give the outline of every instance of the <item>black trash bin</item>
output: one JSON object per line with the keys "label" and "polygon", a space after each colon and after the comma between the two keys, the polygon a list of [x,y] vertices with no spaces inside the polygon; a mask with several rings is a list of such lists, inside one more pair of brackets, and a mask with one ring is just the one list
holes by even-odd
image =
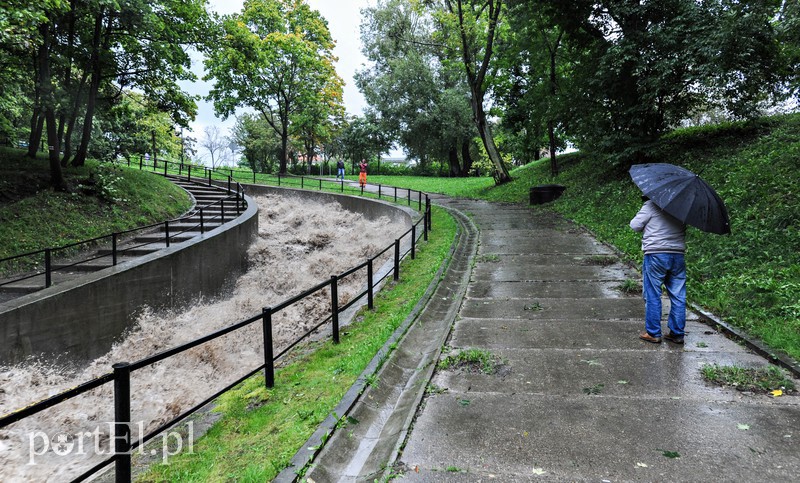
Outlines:
{"label": "black trash bin", "polygon": [[561,196],[566,187],[562,185],[554,184],[547,184],[545,185],[539,185],[530,188],[530,204],[541,204],[553,201],[554,200]]}

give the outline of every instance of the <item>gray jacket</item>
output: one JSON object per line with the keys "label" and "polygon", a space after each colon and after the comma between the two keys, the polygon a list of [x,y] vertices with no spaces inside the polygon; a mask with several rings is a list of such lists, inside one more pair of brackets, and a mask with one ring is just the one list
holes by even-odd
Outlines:
{"label": "gray jacket", "polygon": [[642,249],[645,254],[660,253],[685,253],[685,224],[662,210],[649,199],[630,222],[630,226],[634,231],[643,232]]}

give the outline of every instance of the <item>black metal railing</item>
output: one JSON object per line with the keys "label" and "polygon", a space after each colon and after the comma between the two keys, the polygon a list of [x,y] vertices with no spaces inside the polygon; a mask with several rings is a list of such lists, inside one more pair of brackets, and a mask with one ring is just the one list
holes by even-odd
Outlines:
{"label": "black metal railing", "polygon": [[[112,454],[85,471],[72,481],[83,481],[114,462],[116,482],[131,482],[131,453],[158,435],[181,421],[238,384],[263,370],[266,387],[275,387],[275,363],[298,344],[330,323],[333,343],[339,343],[339,314],[367,296],[367,308],[373,308],[372,292],[392,273],[396,280],[399,276],[401,259],[409,255],[413,259],[416,253],[416,246],[420,238],[427,240],[430,229],[430,201],[426,195],[424,215],[390,245],[362,263],[342,273],[336,275],[274,306],[264,307],[260,313],[229,326],[194,340],[133,362],[122,362],[113,364],[112,371],[51,397],[0,417],[1,429],[104,385],[113,382],[114,433],[111,438]],[[261,326],[264,352],[263,362],[196,405],[133,441],[131,429],[131,390],[130,379],[133,372],[165,360],[208,342],[260,322]],[[301,336],[283,348],[275,348],[272,337],[272,319],[275,314],[325,289],[330,291],[330,313]],[[340,305],[338,290],[339,281],[347,277],[353,277],[362,270],[366,272],[365,288],[348,302]],[[374,263],[386,255],[393,250],[392,263],[377,281],[374,275]],[[401,253],[401,246],[404,239],[408,239],[408,249]],[[422,236],[418,236],[420,222],[423,230]]]}

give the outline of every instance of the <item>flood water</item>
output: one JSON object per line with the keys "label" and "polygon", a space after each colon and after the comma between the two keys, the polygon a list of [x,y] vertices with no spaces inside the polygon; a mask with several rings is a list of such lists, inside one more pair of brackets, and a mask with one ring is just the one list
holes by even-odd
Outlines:
{"label": "flood water", "polygon": [[[237,280],[231,296],[221,300],[198,300],[181,310],[157,314],[145,308],[139,315],[135,327],[105,355],[81,367],[57,367],[47,361],[37,360],[11,367],[0,367],[0,414],[5,414],[109,372],[113,363],[138,360],[261,313],[262,307],[275,305],[362,262],[390,244],[407,229],[385,218],[370,221],[340,207],[292,197],[272,195],[255,198],[259,207],[259,236],[248,251],[250,270]],[[109,456],[109,422],[113,421],[113,383],[72,399],[0,431],[0,482],[65,481],[72,479]],[[195,405],[263,362],[262,334],[259,322],[133,373],[131,379],[133,437],[137,440],[142,427],[146,433]],[[330,293],[324,290],[273,316],[273,330],[276,352],[330,314]],[[345,303],[365,288],[365,274],[339,282],[340,303]]]}

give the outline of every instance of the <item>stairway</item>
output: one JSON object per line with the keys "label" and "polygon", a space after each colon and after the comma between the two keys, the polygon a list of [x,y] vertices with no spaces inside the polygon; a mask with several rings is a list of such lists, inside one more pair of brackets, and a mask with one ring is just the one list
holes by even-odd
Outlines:
{"label": "stairway", "polygon": [[[101,245],[67,258],[54,258],[51,264],[49,287],[153,253],[173,245],[184,242],[234,219],[244,210],[243,201],[235,199],[235,193],[229,194],[226,189],[213,185],[201,184],[188,180],[184,177],[168,176],[168,179],[188,192],[195,202],[191,210],[178,220],[172,220],[144,230],[137,230],[118,235],[115,241],[110,238],[104,239]],[[0,303],[47,288],[48,284],[47,276],[44,270],[28,274],[27,278],[0,285]],[[21,278],[21,274],[12,278]]]}

